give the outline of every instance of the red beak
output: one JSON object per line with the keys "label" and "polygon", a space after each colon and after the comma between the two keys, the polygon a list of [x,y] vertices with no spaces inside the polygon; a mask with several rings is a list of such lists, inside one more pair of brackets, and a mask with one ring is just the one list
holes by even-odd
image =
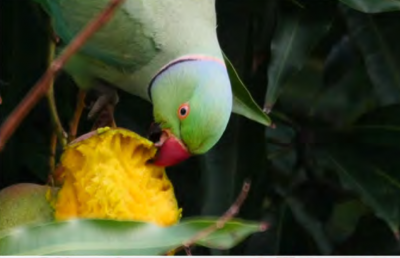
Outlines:
{"label": "red beak", "polygon": [[184,144],[172,134],[167,130],[163,130],[162,135],[159,142],[155,144],[159,149],[153,163],[154,165],[166,167],[175,165],[185,160],[191,156],[188,150]]}

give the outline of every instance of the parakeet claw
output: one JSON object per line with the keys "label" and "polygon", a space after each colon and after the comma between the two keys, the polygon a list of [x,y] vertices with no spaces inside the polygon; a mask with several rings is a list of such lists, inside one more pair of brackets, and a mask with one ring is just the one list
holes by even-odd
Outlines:
{"label": "parakeet claw", "polygon": [[91,107],[88,116],[89,120],[93,118],[97,115],[108,105],[106,104],[112,104],[110,105],[114,106],[118,103],[119,99],[118,94],[116,89],[111,87],[111,86],[100,84],[95,88],[96,94],[97,92],[97,97],[94,103]]}

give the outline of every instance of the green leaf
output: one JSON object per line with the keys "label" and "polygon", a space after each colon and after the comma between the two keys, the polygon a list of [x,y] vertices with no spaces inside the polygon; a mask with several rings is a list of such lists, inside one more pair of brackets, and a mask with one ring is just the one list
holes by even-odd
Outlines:
{"label": "green leaf", "polygon": [[400,10],[400,0],[339,0],[343,3],[356,10],[367,13],[378,13],[383,12],[396,11]]}
{"label": "green leaf", "polygon": [[375,106],[378,102],[374,87],[369,77],[368,71],[366,71],[364,61],[358,50],[348,35],[342,37],[340,41],[333,45],[325,62],[324,72],[323,77],[324,81],[324,85],[318,94],[320,96],[319,103],[314,109],[315,112],[324,113],[326,118],[329,118],[330,122],[338,126],[341,126],[353,123],[359,116]]}
{"label": "green leaf", "polygon": [[335,166],[343,184],[359,194],[364,202],[374,209],[377,216],[383,219],[391,226],[392,230],[397,231],[400,224],[400,176],[398,172],[400,169],[400,161],[397,154],[400,153],[400,120],[398,116],[400,109],[400,105],[391,105],[393,106],[382,107],[369,112],[360,117],[352,127],[344,129],[338,134],[338,138],[332,140],[337,142],[328,146],[329,158]]}
{"label": "green leaf", "polygon": [[282,202],[273,213],[274,217],[271,229],[264,233],[268,235],[268,238],[263,245],[268,245],[271,250],[268,254],[271,255],[307,255],[312,254],[317,255],[321,255],[314,243],[313,239],[308,233],[304,227],[300,224],[292,210],[289,206],[287,202]]}
{"label": "green leaf", "polygon": [[323,74],[324,84],[325,88],[331,88],[347,75],[353,72],[352,70],[349,70],[349,68],[355,65],[359,58],[359,54],[358,56],[353,42],[351,41],[349,36],[347,34],[341,37],[340,41],[336,42],[330,49],[325,61]]}
{"label": "green leaf", "polygon": [[228,73],[231,81],[233,96],[233,112],[241,115],[249,119],[257,122],[266,126],[271,126],[271,120],[256,103],[247,89],[239,77],[232,64],[224,54],[224,59],[227,66]]}
{"label": "green leaf", "polygon": [[304,207],[304,203],[297,199],[293,197],[286,197],[286,201],[292,212],[294,217],[299,223],[309,234],[313,239],[321,254],[325,255],[329,255],[332,250],[332,247],[323,227],[323,223],[317,220],[306,211]]}
{"label": "green leaf", "polygon": [[[217,218],[191,218],[183,221],[173,227],[159,227],[155,225],[141,222],[104,220],[92,220],[86,219],[57,222],[13,229],[5,232],[0,232],[0,255],[7,255],[160,255],[180,246],[194,237],[200,232],[216,223]],[[212,248],[225,249],[231,248],[252,233],[261,231],[261,224],[252,222],[239,220],[233,220],[226,223],[224,227],[215,231],[209,235],[196,242],[196,244]]]}
{"label": "green leaf", "polygon": [[[400,76],[398,72],[400,68],[400,54],[398,44],[398,32],[400,28],[398,21],[398,13],[385,14],[379,16],[360,13],[344,6],[342,6],[343,15],[348,26],[351,38],[355,43],[362,55],[370,78],[374,86],[376,94],[383,105],[397,103],[400,99]],[[390,2],[388,1],[376,1],[379,2]]]}
{"label": "green leaf", "polygon": [[393,231],[397,231],[400,223],[400,176],[398,172],[400,169],[400,165],[398,161],[398,155],[399,151],[391,148],[382,148],[376,149],[367,145],[356,144],[348,139],[348,143],[341,142],[340,146],[329,146],[328,156],[333,166],[336,170],[341,180],[344,187],[358,193],[364,203],[371,207],[377,216],[385,220],[389,225]]}
{"label": "green leaf", "polygon": [[282,88],[291,76],[302,68],[311,51],[325,33],[329,30],[331,23],[330,15],[328,14],[321,18],[316,19],[317,15],[313,15],[302,9],[289,14],[284,14],[278,19],[278,23],[271,47],[271,61],[268,70],[268,87],[265,102],[265,109],[270,110],[277,100],[282,90]]}
{"label": "green leaf", "polygon": [[334,211],[329,221],[326,225],[328,234],[329,234],[331,239],[332,239],[336,242],[341,242],[348,238],[349,236],[353,234],[356,229],[358,222],[362,216],[368,213],[369,209],[363,203],[358,200],[349,200],[335,205]]}
{"label": "green leaf", "polygon": [[398,238],[393,233],[384,221],[371,214],[368,214],[361,217],[352,227],[355,227],[354,233],[348,238],[337,246],[335,250],[331,255],[356,255],[361,256],[376,255],[380,256],[387,255],[399,255],[399,245]]}
{"label": "green leaf", "polygon": [[356,124],[349,128],[350,133],[352,133],[354,138],[358,141],[362,143],[374,145],[376,147],[394,147],[400,149],[400,104],[396,104],[394,105],[390,105],[378,108],[364,115],[358,120]]}

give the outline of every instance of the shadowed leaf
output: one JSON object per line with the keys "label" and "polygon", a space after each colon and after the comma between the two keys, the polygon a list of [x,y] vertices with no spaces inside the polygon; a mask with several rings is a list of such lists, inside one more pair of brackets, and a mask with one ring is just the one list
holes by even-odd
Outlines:
{"label": "shadowed leaf", "polygon": [[399,243],[395,236],[388,226],[386,225],[384,221],[370,214],[361,217],[353,226],[355,229],[354,233],[345,241],[338,245],[336,249],[332,255],[376,255],[380,256],[387,255],[399,255]]}
{"label": "shadowed leaf", "polygon": [[398,157],[400,150],[399,140],[400,138],[400,120],[398,117],[399,105],[394,105],[376,109],[363,115],[353,126],[344,130],[338,135],[341,138],[336,138],[337,142],[328,146],[328,156],[334,166],[335,166],[344,186],[358,193],[366,204],[373,208],[377,216],[385,220],[391,227],[393,231],[397,231],[400,223],[400,176],[397,171],[400,171],[400,161]]}
{"label": "shadowed leaf", "polygon": [[359,141],[367,144],[371,144],[377,147],[382,146],[391,147],[396,147],[400,150],[400,104],[392,105],[381,107],[370,112],[361,117],[356,124],[350,127],[351,132],[355,135],[354,137]]}
{"label": "shadowed leaf", "polygon": [[397,44],[398,40],[397,33],[400,28],[399,23],[398,13],[388,14],[379,17],[369,14],[364,14],[343,6],[342,10],[349,29],[350,36],[361,52],[370,78],[374,86],[377,95],[381,103],[385,105],[395,103],[400,100],[400,76],[398,72],[400,67],[399,59],[400,55],[399,49]]}
{"label": "shadowed leaf", "polygon": [[343,3],[359,11],[367,13],[376,13],[383,12],[396,11],[400,10],[400,0],[339,0]]}
{"label": "shadowed leaf", "polygon": [[336,242],[341,242],[347,239],[351,235],[353,234],[356,229],[357,224],[361,217],[366,214],[369,210],[363,203],[358,200],[352,200],[339,203],[335,206],[334,211],[329,221],[326,225],[327,231],[330,237]]}
{"label": "shadowed leaf", "polygon": [[330,29],[331,19],[329,14],[320,19],[301,9],[297,9],[294,13],[282,14],[278,20],[278,24],[276,29],[276,33],[271,44],[271,61],[268,70],[268,87],[265,102],[265,109],[270,110],[277,100],[288,78],[301,69],[307,59],[310,52],[319,41],[324,34]]}
{"label": "shadowed leaf", "polygon": [[355,146],[343,143],[339,148],[331,146],[329,150],[329,158],[336,169],[344,187],[358,193],[362,200],[374,210],[377,216],[385,220],[391,227],[393,231],[397,231],[400,221],[400,177],[397,172],[400,168],[397,155],[398,151],[390,148],[382,148],[375,150],[370,146],[361,145]]}

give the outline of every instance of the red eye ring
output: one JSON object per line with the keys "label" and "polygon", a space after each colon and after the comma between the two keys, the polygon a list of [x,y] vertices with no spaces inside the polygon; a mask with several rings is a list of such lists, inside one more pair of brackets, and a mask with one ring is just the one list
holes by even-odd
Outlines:
{"label": "red eye ring", "polygon": [[188,103],[183,103],[183,104],[179,106],[178,111],[178,116],[180,120],[184,119],[189,115],[190,111],[190,107]]}

